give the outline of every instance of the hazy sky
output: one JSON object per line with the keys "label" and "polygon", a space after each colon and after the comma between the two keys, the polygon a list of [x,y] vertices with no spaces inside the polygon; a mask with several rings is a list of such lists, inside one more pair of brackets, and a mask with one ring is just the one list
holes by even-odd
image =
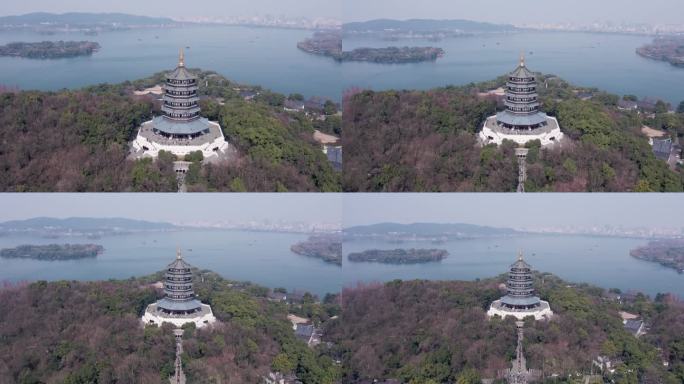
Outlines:
{"label": "hazy sky", "polygon": [[597,21],[663,23],[681,23],[684,12],[684,1],[678,0],[488,0],[296,0],[130,0],[105,1],[85,0],[40,0],[18,1],[5,0],[0,10],[0,15],[12,15],[40,11],[61,13],[74,11],[89,12],[120,12],[153,16],[221,16],[282,15],[290,17],[325,17],[350,21],[367,20],[377,18],[395,18],[399,19],[416,18],[462,19],[502,23],[548,22],[584,22]]}
{"label": "hazy sky", "polygon": [[120,0],[112,1],[90,0],[35,0],[23,1],[3,0],[0,15],[14,15],[35,12],[52,12],[56,13],[73,12],[118,12],[150,16],[180,17],[185,16],[214,16],[218,17],[233,16],[274,15],[282,15],[290,17],[322,17],[340,19],[341,9],[341,0],[162,0]]}
{"label": "hazy sky", "polygon": [[684,1],[679,0],[500,0],[343,0],[343,21],[355,21],[379,18],[393,18],[397,19],[418,18],[461,19],[515,24],[520,23],[565,22],[588,22],[596,20],[618,22],[681,23],[684,12]]}
{"label": "hazy sky", "polygon": [[342,220],[345,227],[383,222],[413,223],[418,222],[466,223],[504,227],[540,227],[546,225],[607,225],[633,227],[660,227],[683,228],[684,207],[681,194],[490,194],[486,193],[468,194],[364,194],[360,193],[338,194],[258,194],[62,194],[48,193],[44,194],[0,194],[0,222],[41,216],[54,217],[118,217],[159,221],[183,222],[232,220],[237,221],[258,220],[338,223]]}
{"label": "hazy sky", "polygon": [[622,225],[626,227],[656,227],[683,228],[684,207],[681,194],[559,194],[555,193],[535,194],[421,194],[344,194],[344,227],[385,222],[411,223],[416,222],[465,223],[504,227],[540,227],[544,225],[576,225],[580,226],[599,225]]}
{"label": "hazy sky", "polygon": [[92,194],[64,194],[50,193],[42,194],[20,193],[18,194],[0,194],[0,222],[41,216],[62,218],[71,217],[117,217],[158,221],[184,222],[193,221],[245,220],[298,221],[317,223],[338,223],[341,219],[341,194],[262,194],[258,193],[240,194],[128,194],[121,193],[109,194],[102,193]]}

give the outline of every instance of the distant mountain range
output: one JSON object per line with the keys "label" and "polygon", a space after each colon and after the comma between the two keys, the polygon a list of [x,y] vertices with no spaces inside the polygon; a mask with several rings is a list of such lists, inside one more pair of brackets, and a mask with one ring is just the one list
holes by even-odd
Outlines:
{"label": "distant mountain range", "polygon": [[422,238],[427,239],[450,238],[462,238],[496,236],[505,236],[523,233],[513,229],[507,228],[500,228],[459,223],[450,224],[428,223],[398,224],[400,223],[380,223],[371,225],[350,227],[343,230],[345,237],[383,237],[391,239]]}
{"label": "distant mountain range", "polygon": [[176,24],[178,23],[170,18],[141,16],[118,13],[80,13],[76,12],[59,14],[40,12],[21,15],[0,17],[0,26],[43,26],[51,24],[54,25],[68,25],[72,27],[89,27],[98,25],[109,26],[115,25],[128,26],[146,26]]}
{"label": "distant mountain range", "polygon": [[368,21],[347,23],[343,25],[344,32],[351,33],[377,33],[391,31],[396,33],[407,32],[419,33],[419,34],[443,32],[480,33],[503,32],[516,30],[516,27],[510,25],[471,21],[467,20],[443,20],[421,19],[398,20],[386,19],[377,19]]}
{"label": "distant mountain range", "polygon": [[64,219],[43,217],[39,217],[30,219],[9,221],[0,223],[0,231],[7,232],[49,232],[53,233],[66,232],[117,232],[140,231],[169,230],[179,228],[174,225],[169,223],[154,222],[121,218],[81,218],[77,217]]}

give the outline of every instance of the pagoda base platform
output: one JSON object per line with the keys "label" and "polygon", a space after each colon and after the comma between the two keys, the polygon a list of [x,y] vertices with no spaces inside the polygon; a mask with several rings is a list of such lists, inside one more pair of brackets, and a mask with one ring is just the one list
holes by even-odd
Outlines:
{"label": "pagoda base platform", "polygon": [[537,308],[529,309],[522,309],[518,310],[503,306],[501,300],[496,300],[491,305],[487,313],[488,317],[498,316],[504,318],[507,316],[512,316],[518,320],[522,320],[531,315],[536,320],[541,320],[553,318],[553,313],[548,302],[542,300]]}
{"label": "pagoda base platform", "polygon": [[179,328],[188,323],[194,323],[197,329],[207,326],[216,322],[217,320],[214,316],[210,306],[205,304],[201,304],[201,310],[192,314],[184,315],[175,315],[162,312],[158,307],[158,303],[149,304],[142,318],[143,325],[155,325],[160,326],[164,323],[170,323]]}
{"label": "pagoda base platform", "polygon": [[544,147],[553,145],[561,141],[564,136],[555,117],[546,116],[546,125],[535,129],[515,129],[507,128],[499,124],[495,115],[486,119],[482,130],[479,134],[479,140],[483,145],[492,144],[501,145],[504,140],[510,140],[520,145],[524,145],[529,142],[535,140],[540,140],[542,146]]}
{"label": "pagoda base platform", "polygon": [[136,158],[142,158],[149,157],[154,158],[158,157],[160,151],[166,151],[178,156],[184,156],[197,151],[202,152],[204,158],[209,160],[221,158],[225,158],[231,151],[231,147],[224,137],[220,125],[215,122],[207,122],[208,126],[208,132],[191,139],[177,139],[165,137],[154,131],[154,119],[142,124],[137,136],[131,146],[131,157]]}

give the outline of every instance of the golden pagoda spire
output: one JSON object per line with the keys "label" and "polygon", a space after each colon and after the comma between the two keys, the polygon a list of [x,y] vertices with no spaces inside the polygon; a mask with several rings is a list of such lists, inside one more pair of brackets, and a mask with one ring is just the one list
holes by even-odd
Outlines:
{"label": "golden pagoda spire", "polygon": [[[523,260],[523,253],[522,249],[519,249],[518,256],[518,260],[521,261]],[[524,65],[524,61],[522,64]]]}
{"label": "golden pagoda spire", "polygon": [[177,247],[177,258],[178,260],[182,259],[181,248],[179,247]]}
{"label": "golden pagoda spire", "polygon": [[178,66],[180,67],[184,67],[185,66],[184,59],[184,52],[183,48],[181,48],[179,54],[179,62]]}
{"label": "golden pagoda spire", "polygon": [[522,67],[526,66],[525,65],[525,58],[524,53],[525,52],[521,51],[520,56],[520,62],[519,66]]}

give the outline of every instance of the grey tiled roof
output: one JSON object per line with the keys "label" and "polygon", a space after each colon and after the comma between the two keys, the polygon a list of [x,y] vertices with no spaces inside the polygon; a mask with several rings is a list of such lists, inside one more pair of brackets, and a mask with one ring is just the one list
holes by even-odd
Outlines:
{"label": "grey tiled roof", "polygon": [[503,111],[498,113],[497,114],[497,121],[510,125],[515,126],[531,126],[538,125],[544,123],[547,119],[547,115],[542,112],[538,112],[534,114],[524,115],[519,115],[512,113],[508,111]]}
{"label": "grey tiled roof", "polygon": [[509,74],[510,77],[525,78],[533,78],[535,77],[533,73],[526,68],[528,67],[521,65],[519,65],[516,69]]}
{"label": "grey tiled roof", "polygon": [[176,122],[162,116],[153,118],[153,126],[157,129],[168,134],[188,135],[201,132],[210,128],[209,120],[205,118],[201,118],[190,121]]}
{"label": "grey tiled roof", "polygon": [[295,331],[295,335],[298,337],[308,339],[310,338],[314,331],[314,327],[313,325],[309,325],[297,324],[297,327]]}
{"label": "grey tiled roof", "polygon": [[540,304],[540,298],[535,296],[526,297],[520,298],[507,295],[501,298],[501,302],[504,304],[514,306],[529,306],[536,305]]}
{"label": "grey tiled roof", "polygon": [[342,148],[331,146],[330,145],[327,149],[327,157],[330,162],[337,163],[342,163]]}
{"label": "grey tiled roof", "polygon": [[640,320],[635,319],[625,320],[624,328],[633,334],[637,334],[640,330],[643,324],[644,323]]}
{"label": "grey tiled roof", "polygon": [[186,262],[182,258],[178,258],[173,261],[173,262],[169,264],[167,268],[182,269],[192,269],[191,265]]}
{"label": "grey tiled roof", "polygon": [[633,109],[637,108],[638,105],[637,102],[628,100],[620,99],[618,102],[618,106],[619,108],[628,109]]}
{"label": "grey tiled roof", "polygon": [[510,267],[512,270],[513,268],[520,269],[531,269],[531,266],[521,258],[518,258],[515,263],[513,263]]}
{"label": "grey tiled roof", "polygon": [[171,79],[180,80],[184,80],[197,79],[197,76],[193,74],[189,71],[183,66],[178,66],[174,71],[167,74],[167,78]]}
{"label": "grey tiled roof", "polygon": [[668,160],[670,156],[672,147],[672,142],[670,138],[666,139],[653,139],[653,151],[655,155],[658,159],[664,160]]}
{"label": "grey tiled roof", "polygon": [[201,304],[198,300],[194,299],[187,301],[174,301],[167,298],[163,298],[157,302],[157,306],[164,309],[168,310],[179,311],[191,311],[196,310],[201,308]]}

